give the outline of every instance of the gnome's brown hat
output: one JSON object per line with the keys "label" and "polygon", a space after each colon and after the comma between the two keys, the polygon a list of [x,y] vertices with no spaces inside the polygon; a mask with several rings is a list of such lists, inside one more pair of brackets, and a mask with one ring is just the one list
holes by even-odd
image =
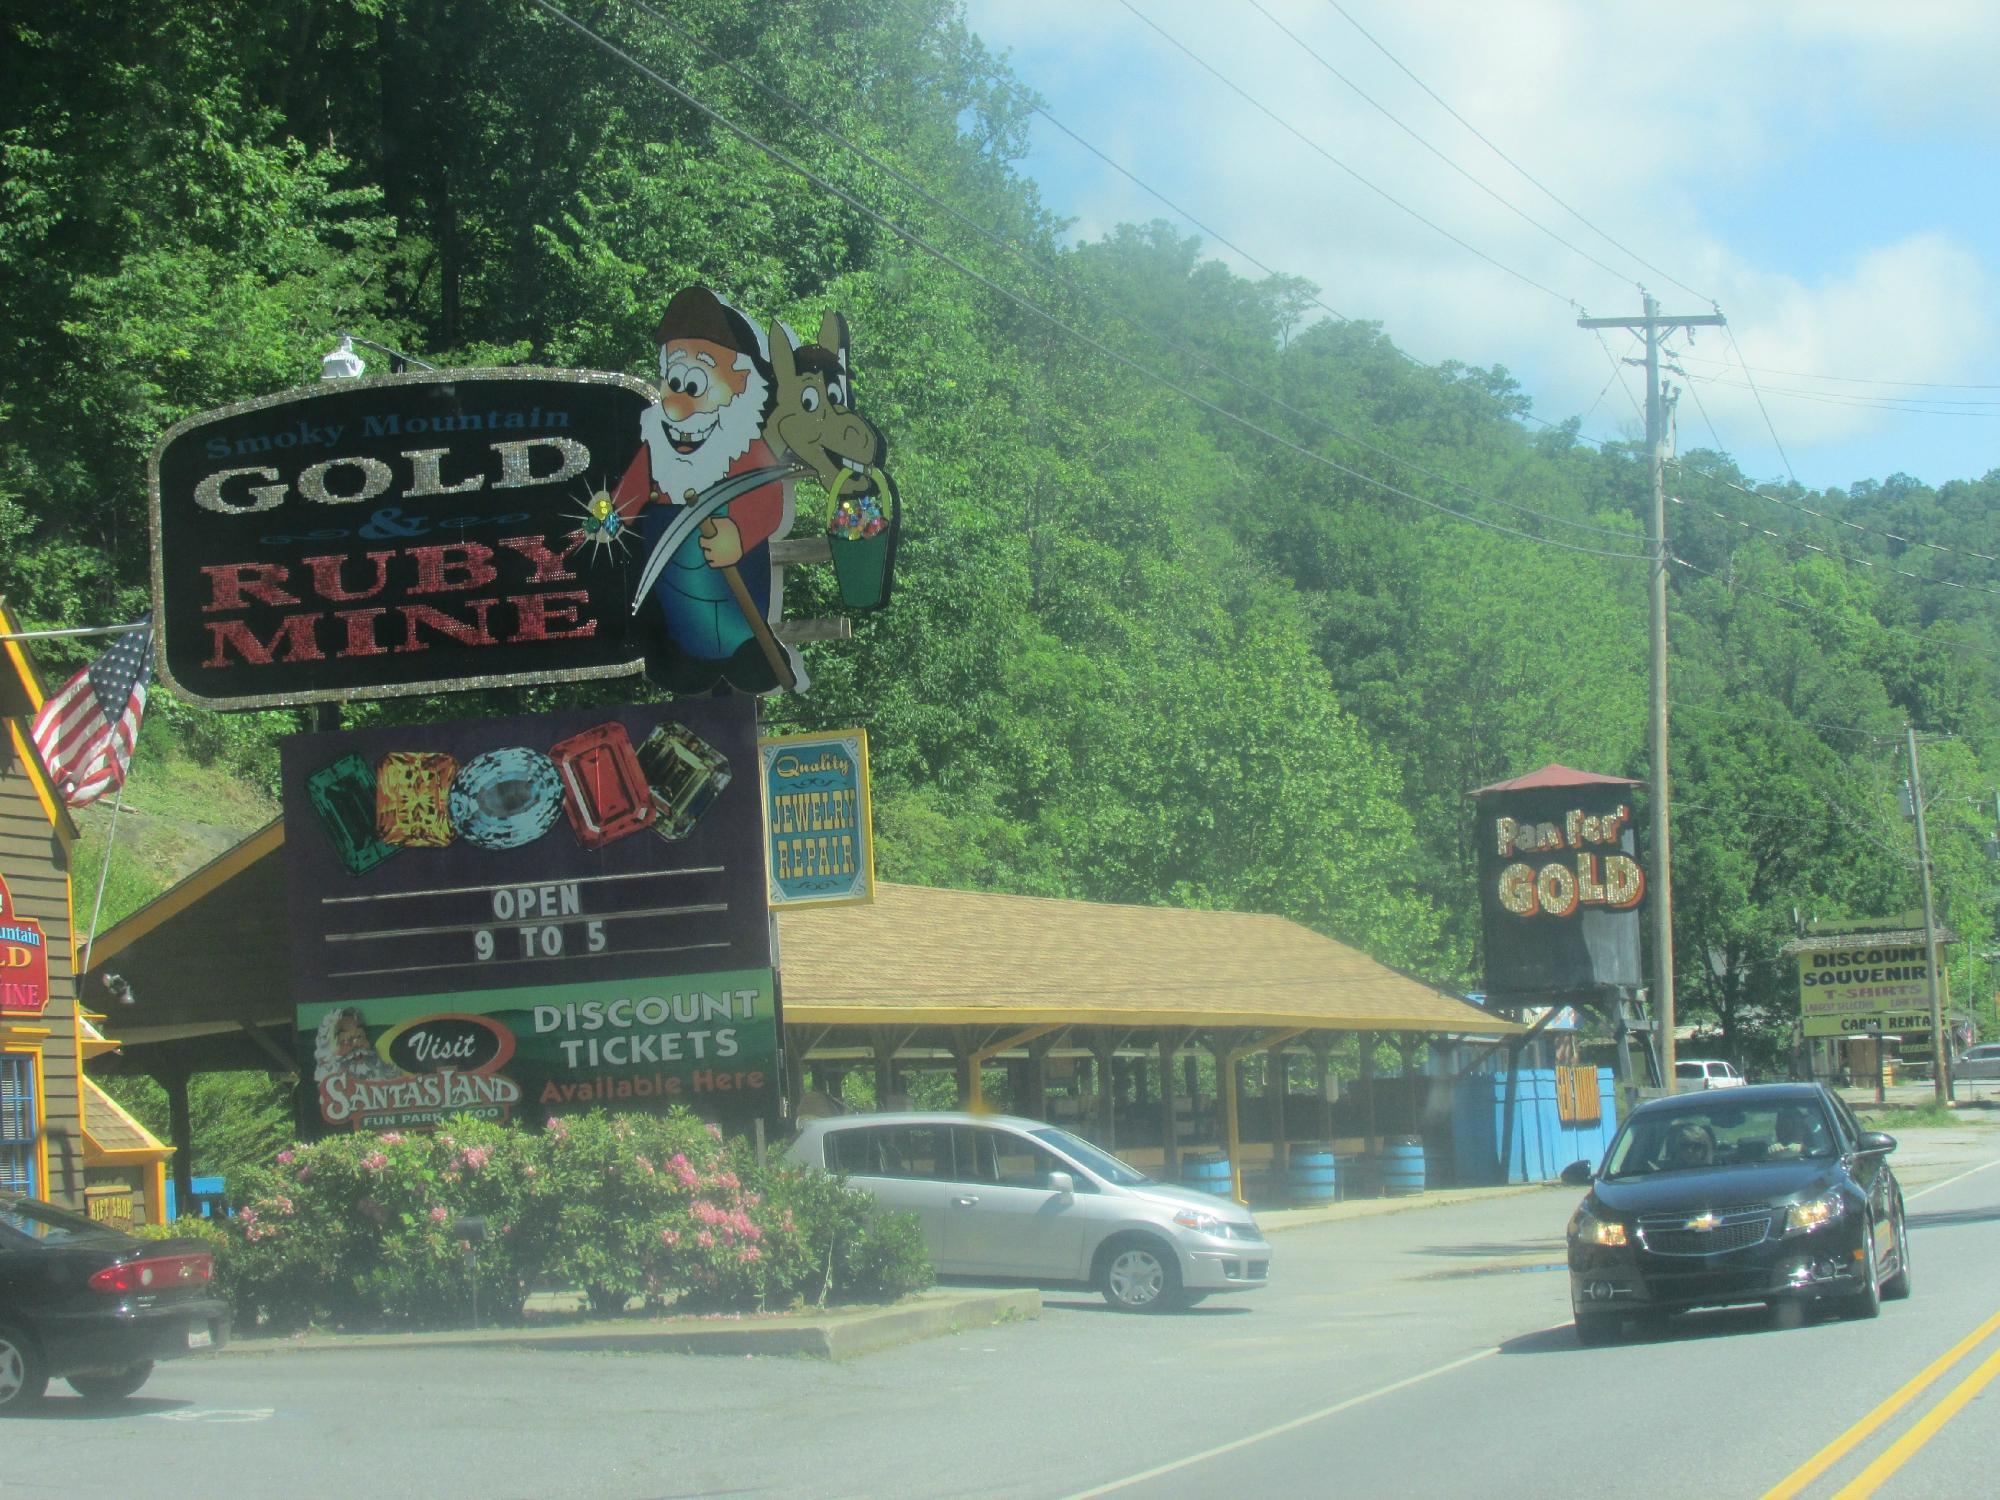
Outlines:
{"label": "gnome's brown hat", "polygon": [[654,335],[655,343],[663,345],[673,339],[689,338],[704,340],[752,357],[768,380],[768,355],[753,325],[739,312],[707,288],[696,284],[678,291],[667,305]]}

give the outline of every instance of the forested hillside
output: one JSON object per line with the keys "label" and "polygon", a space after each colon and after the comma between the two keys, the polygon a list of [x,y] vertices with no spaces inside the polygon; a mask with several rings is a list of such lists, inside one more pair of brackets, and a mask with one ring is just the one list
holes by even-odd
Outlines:
{"label": "forested hillside", "polygon": [[[779,726],[868,725],[875,753],[881,874],[892,880],[1281,912],[1445,984],[1468,985],[1479,969],[1465,789],[1551,760],[1645,777],[1645,458],[1636,446],[1586,446],[1559,413],[1533,413],[1504,370],[1414,364],[1384,327],[1329,319],[1297,280],[1244,280],[1176,227],[1140,224],[1073,246],[1018,169],[1030,95],[939,0],[578,0],[562,7],[754,134],[910,232],[902,237],[776,161],[525,0],[75,0],[6,4],[9,85],[0,106],[0,589],[31,624],[105,623],[146,607],[146,456],[160,431],[189,412],[306,382],[343,328],[445,365],[549,364],[652,372],[651,331],[671,291],[694,280],[807,328],[838,307],[852,323],[859,404],[886,430],[907,510],[897,603],[845,643],[811,647],[812,694],[773,706]],[[1795,992],[1774,954],[1796,915],[1883,914],[1916,904],[1912,838],[1896,806],[1903,724],[1946,738],[1925,752],[1943,915],[1961,935],[1952,996],[1988,1023],[2000,600],[1992,521],[2000,474],[1932,490],[1895,475],[1845,493],[1753,492],[1727,454],[1688,451],[1671,471],[1677,914],[1683,1010],[1720,1021],[1753,1056],[1779,1043]],[[140,755],[176,748],[268,786],[289,714],[205,715],[156,693]],[[512,696],[511,707],[647,691],[638,681]],[[351,718],[475,712],[462,698],[359,708]],[[51,676],[86,654],[42,649]]]}

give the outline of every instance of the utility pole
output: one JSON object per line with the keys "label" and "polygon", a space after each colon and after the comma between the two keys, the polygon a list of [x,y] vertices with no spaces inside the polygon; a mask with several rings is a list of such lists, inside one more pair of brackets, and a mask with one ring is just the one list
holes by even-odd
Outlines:
{"label": "utility pole", "polygon": [[1580,318],[1577,326],[1587,329],[1622,328],[1645,336],[1647,442],[1651,470],[1650,575],[1650,683],[1649,756],[1653,772],[1649,879],[1653,924],[1653,1009],[1660,1043],[1658,1053],[1664,1091],[1674,1093],[1676,1056],[1669,812],[1667,610],[1667,572],[1669,556],[1665,534],[1664,466],[1668,424],[1659,379],[1660,345],[1666,334],[1677,328],[1724,325],[1722,314],[1662,316],[1656,299],[1642,290],[1643,315],[1638,319]]}
{"label": "utility pole", "polygon": [[1943,1023],[1939,970],[1940,962],[1924,804],[1918,760],[1918,747],[1914,728],[1906,725],[1911,797],[1916,834],[1923,906],[1925,942],[1925,967],[1932,1034],[1934,1090],[1936,1103],[1942,1107],[1948,1105],[1951,1091],[1947,1074],[1947,1049]]}

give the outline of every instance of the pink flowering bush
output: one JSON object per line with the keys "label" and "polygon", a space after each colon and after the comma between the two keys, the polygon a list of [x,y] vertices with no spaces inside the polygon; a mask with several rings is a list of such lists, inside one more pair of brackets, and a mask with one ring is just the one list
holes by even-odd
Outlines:
{"label": "pink flowering bush", "polygon": [[[240,1198],[228,1228],[227,1287],[246,1331],[260,1321],[276,1332],[302,1327],[459,1326],[469,1319],[475,1282],[482,1321],[516,1320],[533,1287],[579,1289],[599,1314],[619,1313],[634,1301],[681,1310],[747,1310],[832,1300],[893,1297],[929,1283],[930,1272],[913,1219],[876,1213],[871,1199],[819,1173],[754,1168],[748,1148],[682,1110],[662,1116],[590,1114],[556,1118],[542,1131],[461,1119],[428,1134],[343,1135],[282,1151]],[[458,1231],[465,1219],[485,1220],[486,1238],[470,1245]]]}

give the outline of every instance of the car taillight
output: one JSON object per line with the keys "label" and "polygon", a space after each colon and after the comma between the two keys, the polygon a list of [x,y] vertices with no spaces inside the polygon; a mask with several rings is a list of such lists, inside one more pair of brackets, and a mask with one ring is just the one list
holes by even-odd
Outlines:
{"label": "car taillight", "polygon": [[194,1254],[144,1258],[110,1266],[94,1274],[88,1281],[90,1290],[114,1294],[144,1293],[209,1283],[212,1276],[212,1256],[206,1253]]}

